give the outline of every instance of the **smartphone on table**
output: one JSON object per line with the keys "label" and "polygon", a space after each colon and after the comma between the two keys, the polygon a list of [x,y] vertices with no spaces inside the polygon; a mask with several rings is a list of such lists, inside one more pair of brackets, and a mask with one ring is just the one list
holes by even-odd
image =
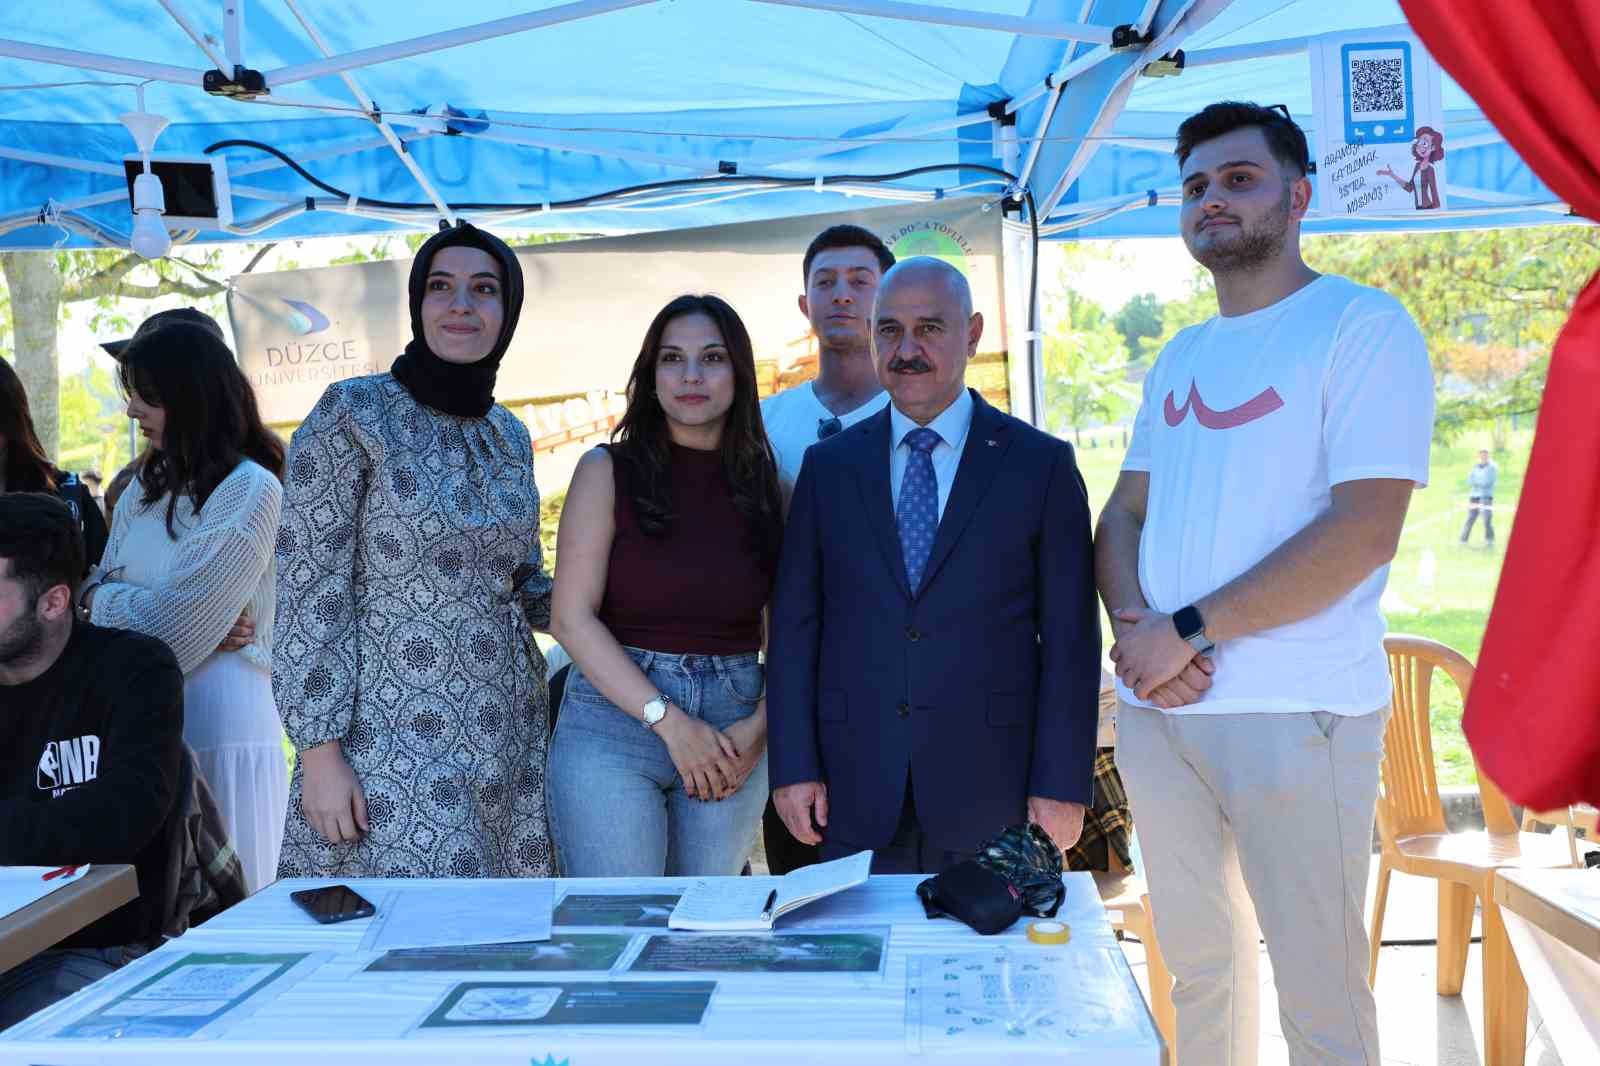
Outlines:
{"label": "smartphone on table", "polygon": [[370,917],[376,913],[373,904],[345,885],[335,885],[293,892],[289,897],[315,920],[323,925]]}

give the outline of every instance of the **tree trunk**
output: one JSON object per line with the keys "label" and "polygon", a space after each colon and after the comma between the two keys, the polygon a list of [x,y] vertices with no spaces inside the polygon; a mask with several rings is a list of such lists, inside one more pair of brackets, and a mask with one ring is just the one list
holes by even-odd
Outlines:
{"label": "tree trunk", "polygon": [[62,288],[62,282],[55,255],[45,252],[20,251],[0,253],[0,271],[5,278],[10,298],[17,372],[28,394],[31,413],[37,434],[46,453],[53,458],[57,455],[59,436],[59,378],[57,338]]}

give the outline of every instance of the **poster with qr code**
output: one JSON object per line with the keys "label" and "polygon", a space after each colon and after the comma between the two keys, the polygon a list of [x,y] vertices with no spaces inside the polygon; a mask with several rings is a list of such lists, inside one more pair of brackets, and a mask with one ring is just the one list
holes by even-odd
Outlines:
{"label": "poster with qr code", "polygon": [[1334,34],[1315,40],[1309,48],[1314,99],[1314,110],[1317,207],[1322,214],[1334,217],[1369,215],[1393,218],[1447,210],[1446,176],[1448,147],[1442,105],[1440,68],[1417,38],[1403,33]]}
{"label": "poster with qr code", "polygon": [[326,957],[309,953],[271,954],[188,954],[133,987],[92,1008],[51,1035],[63,1039],[163,1039],[219,1036],[225,1028],[282,992],[295,979]]}

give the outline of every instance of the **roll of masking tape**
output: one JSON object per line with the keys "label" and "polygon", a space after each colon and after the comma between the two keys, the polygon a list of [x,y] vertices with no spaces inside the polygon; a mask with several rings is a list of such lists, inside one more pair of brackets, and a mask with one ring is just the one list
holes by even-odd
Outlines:
{"label": "roll of masking tape", "polygon": [[1070,940],[1070,928],[1066,923],[1051,921],[1036,921],[1029,924],[1026,931],[1027,936],[1030,941],[1040,944],[1064,944]]}

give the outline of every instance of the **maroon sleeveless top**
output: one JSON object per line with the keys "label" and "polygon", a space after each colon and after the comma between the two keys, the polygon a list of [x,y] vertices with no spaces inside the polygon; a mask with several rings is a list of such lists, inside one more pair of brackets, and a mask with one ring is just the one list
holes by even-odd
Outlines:
{"label": "maroon sleeveless top", "polygon": [[638,526],[622,465],[613,454],[615,531],[599,618],[622,645],[672,654],[732,655],[758,651],[761,645],[761,614],[771,595],[775,561],[763,557],[749,531],[748,521],[736,510],[718,451],[702,451],[671,444],[671,471],[675,517],[666,537],[649,537]]}

